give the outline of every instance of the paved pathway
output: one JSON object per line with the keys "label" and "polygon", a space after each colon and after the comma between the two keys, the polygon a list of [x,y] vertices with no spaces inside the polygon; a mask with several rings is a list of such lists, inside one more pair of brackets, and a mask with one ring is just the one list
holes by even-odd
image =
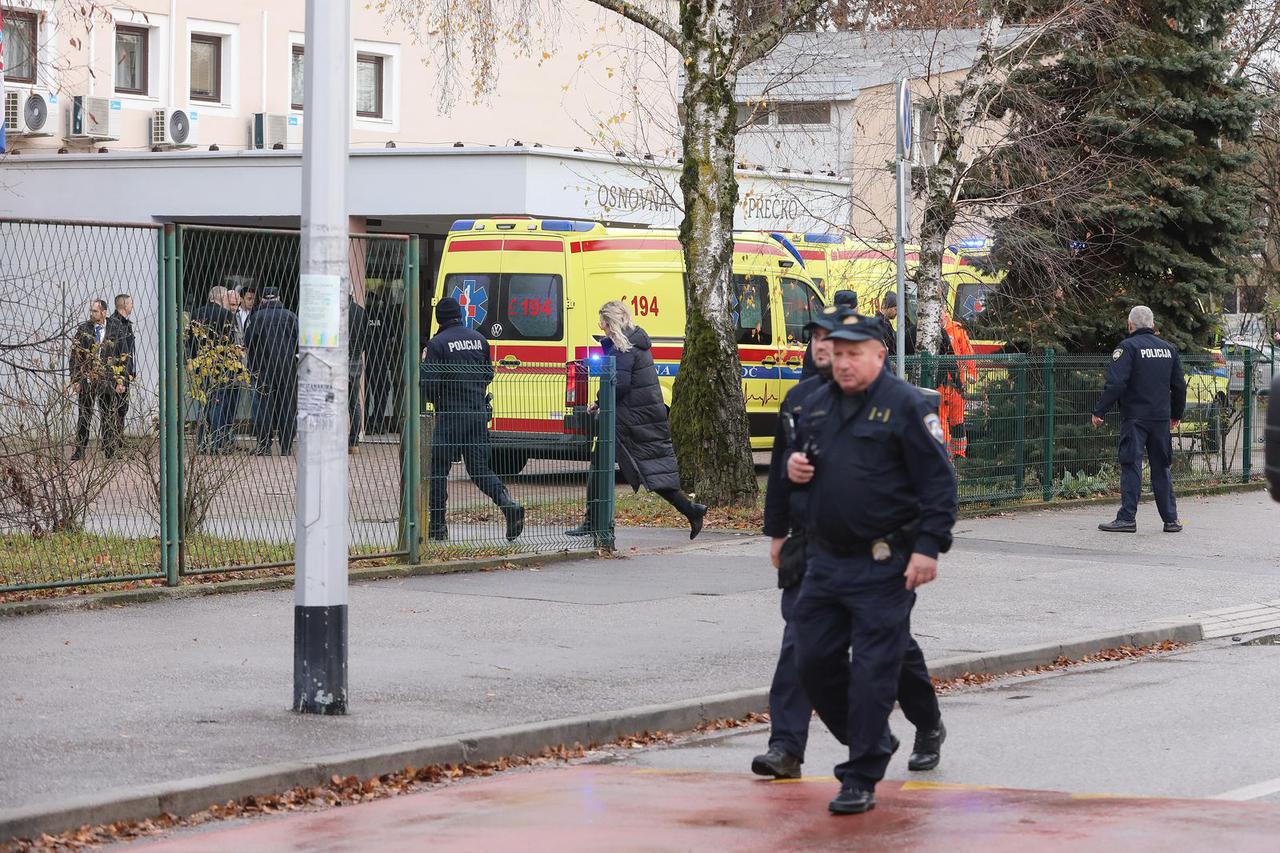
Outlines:
{"label": "paved pathway", "polygon": [[[340,719],[301,718],[288,711],[292,680],[292,594],[285,591],[225,595],[93,611],[58,612],[0,620],[0,805],[11,808],[283,761],[761,687],[768,683],[781,630],[777,595],[762,538],[709,534],[692,546],[618,559],[560,564],[538,569],[360,583],[351,589],[351,715]],[[1143,505],[1137,536],[1107,536],[1094,528],[1109,508],[1027,513],[961,523],[958,547],[943,560],[941,579],[923,591],[913,623],[930,657],[1065,640],[1280,597],[1280,510],[1259,493],[1183,500],[1186,534],[1160,534],[1152,509]],[[681,533],[623,531],[622,550]]]}

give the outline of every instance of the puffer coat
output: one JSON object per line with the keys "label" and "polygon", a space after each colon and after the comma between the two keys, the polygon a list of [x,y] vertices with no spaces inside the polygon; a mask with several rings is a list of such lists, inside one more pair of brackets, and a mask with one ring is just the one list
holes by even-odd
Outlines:
{"label": "puffer coat", "polygon": [[651,491],[681,488],[670,431],[667,412],[652,355],[650,338],[643,329],[636,327],[627,334],[633,348],[626,352],[618,351],[612,340],[606,337],[602,343],[604,356],[615,356],[617,380],[616,414],[617,456],[619,466],[628,483],[636,490],[642,485]]}

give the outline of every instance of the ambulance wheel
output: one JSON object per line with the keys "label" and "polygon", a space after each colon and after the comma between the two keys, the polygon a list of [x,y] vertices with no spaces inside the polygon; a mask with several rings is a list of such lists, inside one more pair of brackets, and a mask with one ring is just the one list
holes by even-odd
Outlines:
{"label": "ambulance wheel", "polygon": [[520,474],[528,462],[528,453],[519,450],[506,448],[495,448],[491,454],[491,465],[495,473],[500,477],[510,477]]}

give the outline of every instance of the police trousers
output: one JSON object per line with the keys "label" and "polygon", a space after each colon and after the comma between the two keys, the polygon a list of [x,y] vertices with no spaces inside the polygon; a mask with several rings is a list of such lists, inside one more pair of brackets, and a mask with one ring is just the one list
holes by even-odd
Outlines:
{"label": "police trousers", "polygon": [[474,413],[443,413],[438,416],[433,430],[429,487],[429,530],[444,530],[448,491],[448,476],[451,465],[461,457],[469,476],[478,489],[501,507],[510,502],[505,486],[490,466],[490,440],[487,415]]}
{"label": "police trousers", "polygon": [[1176,522],[1178,518],[1171,474],[1172,446],[1169,420],[1148,420],[1124,419],[1121,423],[1119,450],[1119,461],[1121,477],[1121,507],[1117,519],[1134,523],[1142,484],[1142,466],[1144,451],[1149,462],[1152,489],[1160,516],[1164,522]]}
{"label": "police trousers", "polygon": [[871,789],[883,777],[892,753],[888,720],[896,699],[900,699],[905,715],[919,729],[935,728],[941,716],[922,653],[910,634],[910,616],[916,594],[906,589],[904,574],[909,555],[896,552],[887,562],[876,562],[870,555],[842,558],[813,547],[793,617],[801,683],[819,716],[836,738],[849,747],[849,759],[835,766],[835,774],[844,786]]}

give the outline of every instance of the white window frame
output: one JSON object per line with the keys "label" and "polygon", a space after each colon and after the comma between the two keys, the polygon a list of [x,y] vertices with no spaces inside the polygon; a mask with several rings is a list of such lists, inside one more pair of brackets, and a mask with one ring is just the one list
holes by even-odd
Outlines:
{"label": "white window frame", "polygon": [[[355,40],[351,55],[350,91],[351,95],[351,113],[354,129],[384,133],[398,133],[400,129],[400,109],[401,89],[400,80],[401,58],[401,45],[393,43]],[[381,57],[383,61],[383,116],[379,118],[361,117],[356,114],[356,57],[360,54],[368,54]]]}
{"label": "white window frame", "polygon": [[[169,31],[170,23],[167,15],[147,14],[129,9],[111,8],[112,23],[107,44],[107,54],[109,58],[109,89],[111,99],[121,101],[124,108],[149,110],[165,104],[171,98],[168,90],[169,70],[172,59],[169,55]],[[115,90],[116,59],[115,50],[117,25],[148,29],[148,67],[147,92],[143,94],[120,93]]]}
{"label": "white window frame", "polygon": [[[240,50],[241,44],[238,24],[189,18],[187,22],[185,45],[186,65],[185,83],[181,100],[190,110],[220,114],[235,114],[239,112],[240,96]],[[198,34],[219,37],[222,41],[219,67],[220,73],[220,102],[195,100],[191,100],[191,68],[190,57],[191,37]]]}
{"label": "white window frame", "polygon": [[292,97],[292,57],[294,47],[299,47],[306,48],[305,34],[290,31],[288,42],[288,63],[286,67],[285,84],[285,114],[302,116],[306,110],[293,109]]}
{"label": "white window frame", "polygon": [[927,163],[924,156],[925,134],[924,117],[926,110],[923,105],[912,105],[912,141],[910,162],[913,167],[931,167],[937,165],[941,150],[941,143],[938,136],[938,119],[934,110],[930,109],[927,111],[934,116],[931,128],[932,146],[931,154]]}

